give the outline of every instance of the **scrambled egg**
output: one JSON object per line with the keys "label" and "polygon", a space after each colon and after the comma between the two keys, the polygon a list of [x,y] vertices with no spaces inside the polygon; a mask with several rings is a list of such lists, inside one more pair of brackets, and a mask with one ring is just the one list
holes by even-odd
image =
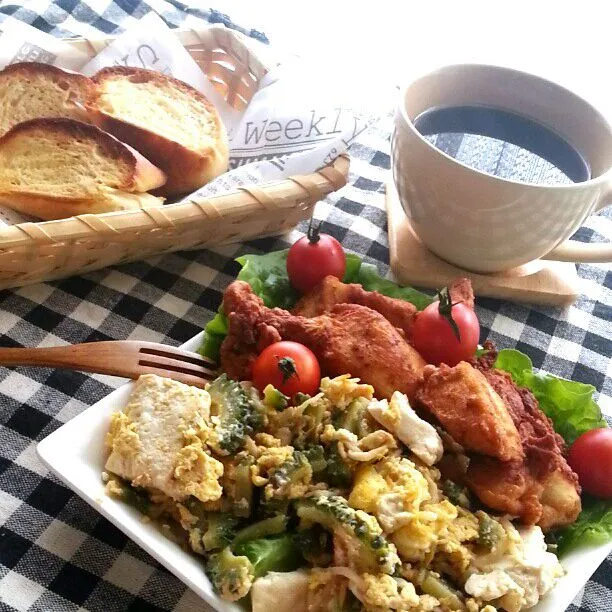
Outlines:
{"label": "scrambled egg", "polygon": [[[434,597],[426,594],[418,596],[414,585],[404,578],[385,574],[360,573],[345,567],[334,567],[325,569],[315,568],[309,572],[309,580],[308,593],[305,599],[305,609],[313,612],[323,610],[330,612],[345,608],[347,586],[360,602],[360,608],[368,612],[387,612],[394,610],[417,612],[429,612],[440,610],[440,601]],[[290,612],[302,610],[299,603]]]}
{"label": "scrambled egg", "polygon": [[294,450],[292,446],[280,446],[276,447],[259,447],[258,456],[255,462],[250,468],[252,481],[255,486],[265,486],[268,482],[270,473],[282,465],[292,457]]}
{"label": "scrambled egg", "polygon": [[[280,573],[272,572],[255,580],[250,591],[253,612],[301,612],[340,609],[346,599],[358,598],[365,612],[456,610],[459,603],[466,612],[518,612],[536,604],[564,573],[556,557],[548,552],[539,526],[517,530],[508,519],[500,519],[504,534],[487,553],[479,544],[479,516],[447,500],[439,487],[440,471],[432,466],[442,458],[442,441],[434,428],[415,414],[405,395],[395,392],[390,402],[373,399],[373,388],[347,375],[321,381],[321,392],[299,406],[291,406],[282,411],[268,410],[266,426],[246,436],[238,454],[216,458],[209,392],[148,374],[137,381],[125,409],[112,415],[107,441],[110,454],[104,468],[135,486],[148,489],[149,500],[181,525],[194,552],[205,555],[208,512],[225,513],[236,506],[237,472],[241,470],[241,486],[261,489],[256,500],[299,500],[328,487],[327,494],[340,495],[356,510],[361,528],[390,547],[387,566],[373,566],[362,541],[348,529],[333,529],[332,566]],[[349,479],[339,484],[324,480],[328,466],[347,468]],[[251,586],[248,571],[234,580],[246,593]],[[320,453],[312,464],[303,457],[316,446]],[[414,460],[400,454],[398,439],[408,447]],[[109,479],[108,490],[121,492],[119,484]],[[357,408],[358,418],[353,421],[341,420]],[[460,593],[443,580],[449,579],[465,593]],[[374,419],[386,429],[373,430]],[[234,591],[225,593],[227,599],[234,597]],[[194,497],[203,504],[193,506]]]}
{"label": "scrambled egg", "polygon": [[389,403],[386,399],[371,401],[368,407],[368,411],[382,426],[391,431],[418,457],[427,465],[432,466],[441,459],[443,452],[443,445],[440,437],[433,426],[419,417],[411,407],[405,394],[395,391]]}
{"label": "scrambled egg", "polygon": [[320,438],[321,442],[328,443],[335,441],[339,443],[338,448],[342,458],[347,458],[353,461],[362,462],[367,462],[379,460],[387,454],[389,450],[395,449],[397,445],[393,436],[387,432],[381,430],[373,432],[359,439],[357,435],[343,428],[336,429],[330,424],[325,426]]}
{"label": "scrambled egg", "polygon": [[372,465],[364,466],[358,470],[352,490],[348,500],[350,505],[374,515],[383,529],[395,545],[402,560],[415,562],[430,561],[435,553],[442,555],[444,562],[455,576],[462,576],[474,556],[463,543],[478,538],[478,521],[472,514],[460,509],[444,498],[437,502],[431,499],[429,483],[423,474],[408,458],[391,457]]}
{"label": "scrambled egg", "polygon": [[348,500],[350,505],[375,515],[383,528],[388,533],[392,533],[404,525],[411,522],[423,502],[430,499],[427,481],[410,460],[395,457],[382,460],[376,464],[363,467],[357,472],[352,490]]}
{"label": "scrambled egg", "polygon": [[[392,577],[388,575],[381,575],[363,574],[361,578],[363,585],[360,599],[365,605],[374,610],[400,610],[413,609],[419,605],[419,597],[416,593],[414,585],[406,580]],[[436,606],[438,602],[434,600]]]}
{"label": "scrambled egg", "polygon": [[123,412],[114,413],[111,417],[111,424],[106,443],[111,452],[104,468],[128,481],[134,486],[154,489],[179,502],[193,495],[204,502],[219,499],[223,493],[219,480],[223,473],[223,465],[206,452],[205,442],[209,431],[210,397],[206,391],[171,380],[153,375],[143,375],[135,382],[133,391]]}
{"label": "scrambled egg", "polygon": [[391,539],[396,546],[400,555],[408,561],[422,561],[434,550],[438,542],[448,535],[448,528],[457,517],[458,513],[457,508],[447,500],[436,503],[424,504],[419,512],[415,513],[414,518],[392,535]]}
{"label": "scrambled egg", "polygon": [[464,585],[465,591],[476,598],[486,602],[491,601],[508,612],[516,612],[534,606],[542,596],[552,589],[564,571],[557,558],[553,553],[548,552],[542,531],[538,526],[525,527],[518,530],[506,518],[501,521],[507,537],[490,554],[474,558],[472,568],[473,572]]}
{"label": "scrambled egg", "polygon": [[365,384],[360,384],[359,379],[351,377],[347,374],[331,379],[327,377],[322,379],[320,388],[326,398],[328,398],[337,409],[343,410],[355,399],[363,397],[370,401],[373,397],[374,389],[371,385]]}
{"label": "scrambled egg", "polygon": [[462,583],[474,556],[466,544],[476,541],[479,536],[479,527],[477,518],[472,514],[462,508],[458,508],[458,514],[457,518],[446,524],[435,545],[435,567],[455,579],[458,583]]}

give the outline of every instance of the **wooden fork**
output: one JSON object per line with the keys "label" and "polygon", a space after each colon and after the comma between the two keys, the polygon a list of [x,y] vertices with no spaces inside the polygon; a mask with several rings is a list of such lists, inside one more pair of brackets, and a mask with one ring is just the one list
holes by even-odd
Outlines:
{"label": "wooden fork", "polygon": [[101,341],[56,347],[42,348],[0,348],[0,366],[12,367],[17,366],[42,366],[118,376],[135,379],[144,374],[154,374],[176,380],[194,386],[203,387],[218,375],[218,365],[194,352],[187,351],[158,343],[134,341]]}

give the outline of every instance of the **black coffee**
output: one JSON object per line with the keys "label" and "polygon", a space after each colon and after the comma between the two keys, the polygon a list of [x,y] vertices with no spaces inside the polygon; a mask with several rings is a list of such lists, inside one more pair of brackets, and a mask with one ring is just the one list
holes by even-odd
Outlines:
{"label": "black coffee", "polygon": [[587,181],[591,175],[590,168],[581,153],[559,135],[542,124],[524,116],[496,108],[476,106],[458,106],[430,109],[418,116],[414,123],[417,130],[438,148],[455,159],[478,170],[503,178],[531,183],[548,184],[564,184]]}

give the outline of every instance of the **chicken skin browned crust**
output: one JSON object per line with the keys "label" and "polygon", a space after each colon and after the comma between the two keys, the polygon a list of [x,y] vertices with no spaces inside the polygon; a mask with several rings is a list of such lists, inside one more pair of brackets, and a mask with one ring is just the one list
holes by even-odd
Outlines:
{"label": "chicken skin browned crust", "polygon": [[[334,276],[327,276],[315,287],[299,300],[292,311],[293,314],[310,318],[331,312],[336,305],[343,304],[358,304],[376,311],[384,316],[387,320],[404,333],[405,337],[410,340],[414,321],[418,313],[417,308],[411,303],[405,300],[389,297],[375,291],[368,291],[358,284],[348,284],[342,282]],[[466,278],[460,278],[452,283],[449,287],[450,298],[453,303],[464,302],[469,308],[474,309],[474,296],[470,280]]]}
{"label": "chicken skin browned crust", "polygon": [[544,530],[574,522],[581,510],[580,491],[577,477],[564,458],[564,441],[554,430],[551,422],[540,409],[537,400],[529,390],[518,388],[507,373],[491,368],[490,362],[481,361],[477,369],[464,361],[453,368],[443,365],[438,368],[427,366],[424,372],[424,381],[416,396],[418,404],[437,419],[453,440],[461,445],[469,460],[467,470],[461,473],[450,457],[446,457],[441,467],[451,479],[459,479],[473,491],[482,502],[491,508],[518,517],[526,524],[537,524]]}
{"label": "chicken skin browned crust", "polygon": [[523,460],[524,454],[519,433],[503,401],[489,384],[483,374],[466,362],[461,362],[452,368],[442,363],[438,368],[428,365],[424,372],[424,381],[416,396],[420,405],[425,407],[434,416],[459,444],[472,451],[496,458],[502,461]]}
{"label": "chicken skin browned crust", "polygon": [[468,471],[468,479],[483,493],[483,497],[493,496],[506,497],[508,507],[515,503],[517,498],[521,500],[523,515],[528,523],[537,523],[545,530],[552,527],[574,523],[581,509],[579,480],[565,459],[566,448],[564,440],[554,430],[552,422],[541,410],[537,400],[529,390],[518,388],[508,373],[487,366],[484,360],[481,365],[484,376],[503,400],[519,432],[526,458],[519,467],[505,466],[499,470],[494,482],[489,469],[474,462]]}
{"label": "chicken skin browned crust", "polygon": [[343,304],[358,304],[367,307],[380,313],[391,323],[410,337],[414,318],[417,312],[417,308],[409,302],[388,297],[377,292],[367,291],[359,284],[346,284],[333,276],[327,276],[310,292],[302,297],[293,309],[293,314],[310,318],[331,312],[336,305]]}
{"label": "chicken skin browned crust", "polygon": [[223,305],[229,324],[229,332],[221,347],[221,366],[228,376],[239,380],[250,379],[252,364],[256,357],[266,346],[281,340],[292,340],[303,344],[312,350],[319,360],[323,375],[335,376],[348,373],[374,386],[377,398],[390,398],[396,389],[413,399],[426,361],[408,344],[400,332],[379,312],[358,304],[337,304],[326,314],[310,318],[294,315],[284,310],[267,308],[246,282],[235,281],[225,291]]}

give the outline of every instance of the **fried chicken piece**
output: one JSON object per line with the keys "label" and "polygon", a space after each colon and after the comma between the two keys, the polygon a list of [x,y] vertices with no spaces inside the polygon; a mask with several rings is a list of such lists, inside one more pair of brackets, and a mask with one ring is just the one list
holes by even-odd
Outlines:
{"label": "fried chicken piece", "polygon": [[517,387],[508,373],[491,368],[491,359],[479,363],[484,376],[502,399],[520,435],[526,459],[518,466],[482,464],[478,462],[471,462],[467,475],[469,483],[484,502],[498,509],[513,513],[517,503],[521,503],[521,515],[528,524],[538,523],[543,529],[569,524],[575,521],[581,509],[580,488],[577,475],[571,469],[564,456],[566,449],[564,441],[554,430],[552,422],[540,409],[537,400],[529,390]]}
{"label": "fried chicken piece", "polygon": [[331,312],[336,304],[358,304],[372,309],[380,313],[397,328],[402,330],[410,338],[414,318],[418,309],[408,301],[388,297],[377,292],[364,290],[360,284],[346,284],[333,276],[327,276],[311,291],[300,299],[293,310],[293,314],[310,318]]}
{"label": "fried chicken piece", "polygon": [[413,398],[425,364],[424,360],[406,341],[398,330],[378,312],[359,304],[339,304],[334,306],[329,314],[308,318],[297,316],[278,308],[268,309],[245,281],[235,281],[225,291],[223,305],[229,324],[229,332],[221,347],[221,365],[229,377],[241,380],[250,379],[252,363],[263,348],[281,339],[299,342],[309,347],[316,355],[320,363],[323,375],[334,376],[349,373],[372,385],[375,389],[377,397],[390,398],[394,391],[398,390]]}
{"label": "fried chicken piece", "polygon": [[483,503],[494,509],[519,517],[527,525],[538,524],[544,532],[552,528],[570,524],[574,522],[581,510],[581,502],[577,487],[572,478],[562,469],[557,469],[547,474],[542,480],[538,480],[524,462],[503,462],[487,457],[473,457],[470,461],[465,480],[467,485]]}
{"label": "fried chicken piece", "polygon": [[474,310],[474,295],[472,285],[470,279],[466,278],[459,278],[449,285],[449,295],[453,304],[462,302],[471,309]]}
{"label": "fried chicken piece", "polygon": [[461,362],[452,368],[442,363],[438,368],[430,365],[424,369],[424,382],[416,396],[418,402],[441,423],[455,441],[468,449],[503,461],[522,460],[523,450],[519,433],[503,401],[487,381],[483,374],[466,362]]}
{"label": "fried chicken piece", "polygon": [[[469,487],[483,503],[493,509],[519,517],[524,524],[537,524],[545,530],[575,522],[581,508],[579,481],[564,458],[565,446],[562,438],[555,432],[551,422],[540,409],[537,400],[529,390],[517,387],[509,374],[492,368],[496,356],[490,352],[487,357],[476,362],[476,378],[464,362],[452,369],[442,365],[438,371],[430,365],[424,370],[424,388],[417,393],[417,398],[443,425],[454,442],[464,446],[454,450],[447,442],[444,447],[448,450],[439,466],[446,477]],[[485,451],[485,447],[494,448],[499,434],[494,428],[477,421],[497,418],[494,411],[483,411],[478,418],[470,412],[469,388],[478,380],[479,399],[483,404],[492,391],[497,400],[493,403],[506,414],[501,417],[505,423],[510,419],[520,443],[523,456],[504,460],[501,455]],[[431,377],[438,377],[437,387],[431,388]],[[465,379],[457,383],[462,371]]]}
{"label": "fried chicken piece", "polygon": [[[366,306],[380,313],[397,328],[403,331],[407,339],[411,337],[413,323],[418,311],[414,305],[404,300],[389,297],[374,291],[368,291],[358,284],[345,284],[335,277],[327,276],[311,291],[300,299],[293,310],[293,314],[310,318],[330,312],[336,304],[351,303]],[[470,308],[474,309],[474,296],[470,280],[466,278],[459,278],[448,287],[452,303],[463,302]]]}

